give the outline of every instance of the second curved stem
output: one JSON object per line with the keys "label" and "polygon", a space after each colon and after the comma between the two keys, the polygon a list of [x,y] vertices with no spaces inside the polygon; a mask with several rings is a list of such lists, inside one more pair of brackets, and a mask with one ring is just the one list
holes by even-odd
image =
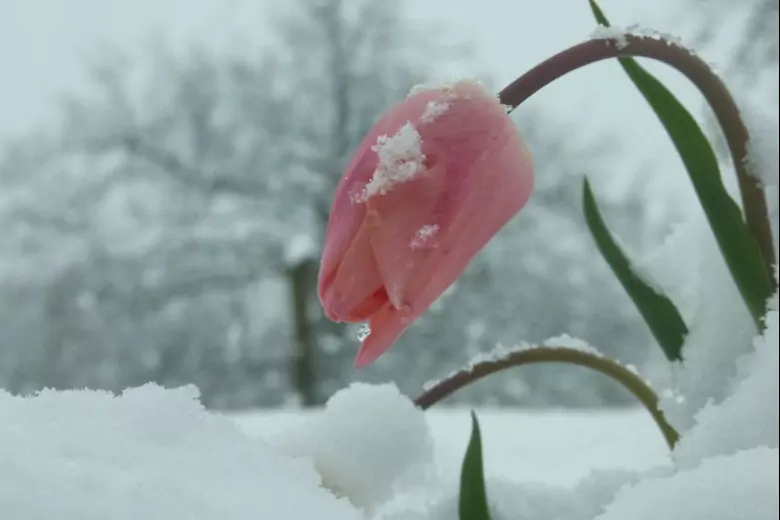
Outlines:
{"label": "second curved stem", "polygon": [[666,419],[659,406],[659,399],[651,387],[639,376],[627,368],[603,356],[576,349],[561,347],[536,347],[513,352],[500,359],[477,363],[470,368],[460,371],[436,384],[427,390],[415,400],[415,404],[424,410],[428,408],[467,385],[491,374],[513,367],[542,363],[565,363],[585,367],[606,375],[619,383],[636,397],[648,411],[658,426],[669,447],[673,449],[679,439],[679,434]]}

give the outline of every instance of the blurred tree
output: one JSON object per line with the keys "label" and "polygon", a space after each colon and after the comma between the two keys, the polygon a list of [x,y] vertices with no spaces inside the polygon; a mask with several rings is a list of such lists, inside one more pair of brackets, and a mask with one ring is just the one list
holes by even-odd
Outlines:
{"label": "blurred tree", "polygon": [[[58,295],[47,309],[53,343],[65,342],[69,334],[54,323],[73,324],[76,317],[62,312],[84,289],[97,299],[89,315],[113,308],[130,330],[151,327],[147,339],[159,349],[154,369],[145,371],[146,378],[162,382],[178,380],[170,373],[183,370],[187,351],[199,351],[198,343],[218,345],[225,339],[204,334],[234,329],[231,315],[214,327],[196,326],[196,337],[161,343],[157,336],[176,319],[159,320],[178,302],[187,302],[182,319],[196,311],[216,295],[246,291],[264,277],[284,277],[290,294],[263,295],[279,304],[288,301],[285,313],[293,322],[277,339],[280,349],[293,342],[292,383],[304,406],[324,402],[318,383],[327,371],[339,370],[352,354],[327,348],[335,360],[317,359],[317,337],[326,332],[341,338],[341,329],[323,321],[316,297],[317,253],[329,211],[330,199],[348,153],[377,118],[379,112],[425,78],[423,66],[434,47],[401,16],[402,4],[332,0],[299,0],[277,20],[277,41],[258,55],[221,55],[198,48],[180,57],[161,47],[152,49],[151,63],[137,63],[120,54],[110,54],[93,70],[95,91],[67,101],[62,134],[51,146],[35,148],[29,170],[8,164],[6,170],[26,171],[19,189],[31,194],[7,209],[7,218],[35,228],[24,236],[41,236],[45,228],[58,237],[40,246],[50,249],[65,239],[77,249],[76,258],[62,261],[72,283],[62,290],[56,274],[45,285],[47,294]],[[57,362],[60,371],[67,374],[59,343],[40,356],[45,363]],[[47,193],[53,180],[59,186],[53,197]],[[241,337],[243,342],[257,342],[258,338]]]}
{"label": "blurred tree", "polygon": [[[291,132],[287,139],[300,169],[314,174],[316,182],[304,181],[308,191],[308,205],[314,209],[314,227],[309,252],[318,252],[330,210],[330,201],[349,155],[386,107],[404,97],[414,85],[426,79],[425,64],[435,57],[443,57],[444,49],[436,47],[423,31],[403,20],[403,3],[336,0],[297,2],[279,23],[279,37],[272,47],[278,68],[289,67],[285,75],[293,88],[287,90],[283,101],[290,112]],[[294,380],[306,403],[319,403],[331,393],[328,388],[315,388],[315,381],[337,381],[341,384],[350,377],[344,372],[351,369],[351,352],[342,349],[344,328],[326,321],[317,304],[316,283],[319,264],[316,257],[298,254],[302,246],[291,242],[289,259],[296,259],[286,272],[292,303],[295,352]],[[292,187],[291,200],[300,200],[300,188]],[[317,339],[325,340],[331,348],[318,349]]]}

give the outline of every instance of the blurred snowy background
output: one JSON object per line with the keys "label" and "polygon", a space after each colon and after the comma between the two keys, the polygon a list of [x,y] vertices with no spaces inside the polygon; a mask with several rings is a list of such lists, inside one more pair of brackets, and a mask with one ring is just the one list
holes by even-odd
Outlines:
{"label": "blurred snowy background", "polygon": [[[446,0],[387,2],[368,0],[291,0],[287,3],[245,0],[0,0],[0,387],[14,393],[85,387],[117,391],[151,381],[166,386],[197,384],[206,406],[225,410],[319,404],[351,381],[395,381],[405,394],[416,395],[426,380],[436,379],[498,343],[535,342],[563,333],[581,337],[611,356],[652,373],[661,355],[631,304],[597,252],[582,222],[580,203],[581,175],[591,175],[609,222],[630,250],[640,253],[664,239],[673,224],[699,208],[670,141],[615,62],[601,63],[575,73],[540,93],[513,114],[535,158],[538,182],[532,202],[489,244],[454,287],[374,366],[355,372],[356,330],[329,323],[321,314],[315,291],[319,247],[334,186],[350,153],[380,113],[418,83],[460,76],[478,77],[496,90],[541,60],[587,37],[595,26],[585,0],[530,2]],[[636,24],[676,34],[717,65],[735,91],[756,108],[778,113],[778,0],[602,0],[603,7],[616,25]],[[460,402],[541,407],[600,407],[628,405],[630,397],[611,381],[572,367],[536,367],[488,379],[453,397]],[[697,93],[676,73],[658,64],[649,65],[718,136]]]}

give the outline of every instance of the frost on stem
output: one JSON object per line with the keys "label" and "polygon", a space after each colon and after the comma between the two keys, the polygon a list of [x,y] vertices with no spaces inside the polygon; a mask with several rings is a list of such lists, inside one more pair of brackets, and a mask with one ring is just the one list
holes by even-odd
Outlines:
{"label": "frost on stem", "polygon": [[424,383],[423,390],[427,391],[447,380],[464,372],[472,373],[479,365],[504,362],[508,360],[515,354],[535,350],[564,348],[589,354],[593,356],[604,357],[599,351],[584,341],[564,334],[560,336],[547,339],[540,345],[521,342],[509,347],[499,344],[490,351],[477,354],[463,367],[450,373],[441,380],[432,380]]}
{"label": "frost on stem", "polygon": [[625,48],[628,44],[624,30],[620,28],[603,26],[599,25],[591,32],[590,37],[592,39],[600,39],[613,40],[619,49]]}
{"label": "frost on stem", "polygon": [[564,334],[559,336],[549,338],[543,342],[543,347],[554,348],[565,348],[579,351],[593,355],[593,356],[604,357],[600,351],[583,340]]}
{"label": "frost on stem", "polygon": [[634,25],[624,28],[613,26],[608,26],[598,25],[590,34],[590,39],[598,39],[613,40],[617,48],[621,50],[628,46],[630,36],[652,39],[665,42],[669,45],[673,45],[690,51],[679,38],[673,35]]}
{"label": "frost on stem", "polygon": [[673,45],[684,49],[691,53],[693,52],[687,47],[681,39],[673,34],[661,32],[653,29],[642,27],[636,24],[628,26],[625,30],[626,34],[633,36],[657,40],[666,42],[669,45]]}

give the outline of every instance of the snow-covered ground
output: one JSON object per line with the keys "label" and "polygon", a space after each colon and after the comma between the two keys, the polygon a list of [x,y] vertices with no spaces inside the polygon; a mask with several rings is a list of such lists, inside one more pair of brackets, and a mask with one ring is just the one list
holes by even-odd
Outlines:
{"label": "snow-covered ground", "polygon": [[[333,395],[323,411],[306,414],[283,412],[229,416],[204,410],[194,387],[167,389],[152,385],[127,390],[120,397],[96,391],[45,391],[28,399],[0,392],[0,517],[4,520],[161,520],[166,519],[215,520],[264,519],[287,520],[457,520],[458,469],[470,430],[466,410],[419,410],[392,385],[355,384]],[[778,517],[778,303],[775,295],[766,318],[766,330],[757,336],[745,326],[738,297],[726,291],[703,306],[712,314],[697,313],[701,320],[690,336],[688,364],[676,368],[664,407],[683,437],[670,457],[666,456],[660,434],[642,411],[599,413],[531,413],[520,410],[480,410],[492,520],[546,519],[551,520],[771,520]],[[724,282],[724,266],[709,254],[696,263],[707,284]],[[696,249],[706,256],[707,246]]]}
{"label": "snow-covered ground", "polygon": [[[574,485],[592,470],[619,468],[641,470],[669,463],[668,450],[659,431],[647,412],[643,409],[592,411],[530,411],[519,409],[476,409],[482,434],[486,474],[556,485]],[[425,418],[432,436],[437,464],[441,471],[453,475],[459,471],[471,429],[470,409],[464,408],[442,408],[425,411]],[[239,414],[233,416],[241,429],[253,438],[273,439],[293,428],[302,426],[315,412],[306,413],[282,410]]]}

